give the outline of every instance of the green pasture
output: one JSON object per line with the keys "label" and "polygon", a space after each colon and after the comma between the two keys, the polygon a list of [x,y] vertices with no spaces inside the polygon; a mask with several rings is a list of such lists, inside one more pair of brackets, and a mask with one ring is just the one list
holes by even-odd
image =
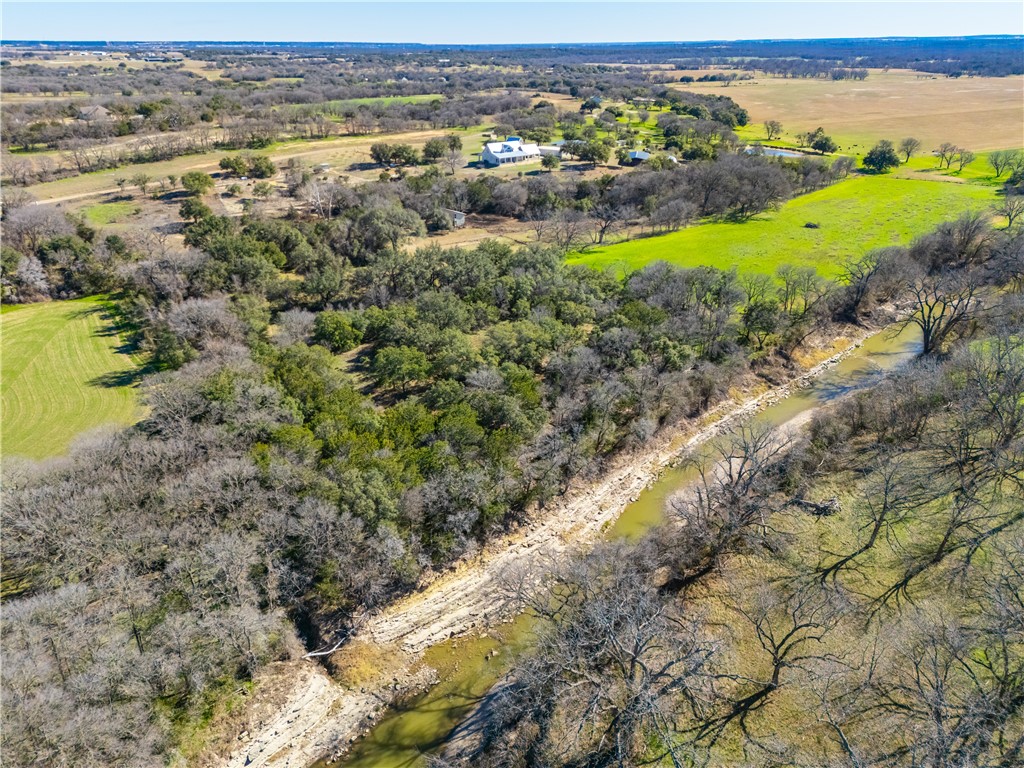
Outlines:
{"label": "green pasture", "polygon": [[[859,175],[834,186],[790,200],[776,212],[765,213],[745,222],[719,222],[699,224],[673,233],[636,239],[571,255],[569,262],[625,273],[662,260],[683,267],[706,265],[772,274],[783,264],[815,267],[823,276],[835,276],[844,260],[875,248],[906,243],[965,210],[986,209],[996,198],[995,188],[971,184]],[[817,224],[819,228],[807,228],[807,223]]]}
{"label": "green pasture", "polygon": [[101,226],[107,225],[122,221],[136,213],[140,208],[134,201],[118,201],[100,203],[81,209],[87,221],[92,225]]}
{"label": "green pasture", "polygon": [[107,310],[107,303],[100,297],[42,303],[4,311],[0,320],[0,412],[2,416],[0,438],[3,456],[18,455],[38,459],[63,454],[76,436],[85,431],[107,424],[126,425],[139,418],[140,409],[132,382],[138,369],[131,357],[120,349],[122,341]]}

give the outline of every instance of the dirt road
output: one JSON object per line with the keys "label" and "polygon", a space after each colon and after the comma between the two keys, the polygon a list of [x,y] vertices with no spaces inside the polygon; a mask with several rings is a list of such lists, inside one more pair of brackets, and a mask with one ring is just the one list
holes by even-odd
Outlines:
{"label": "dirt road", "polygon": [[[219,169],[219,160],[226,155],[237,154],[238,150],[217,150],[202,154],[182,156],[166,160],[129,166],[32,185],[25,188],[37,199],[39,204],[52,204],[106,195],[120,191],[118,187],[112,185],[116,176],[131,176],[141,172],[158,180],[172,173],[179,176],[189,170],[215,171]],[[341,158],[343,162],[332,173],[363,181],[376,178],[379,169],[358,172],[347,169],[349,164],[356,161],[370,161],[369,147],[376,141],[407,143],[420,148],[428,139],[445,135],[452,131],[428,130],[354,136],[337,136],[320,140],[291,140],[277,147],[252,153],[267,156],[279,166],[291,159],[307,159],[310,163]],[[463,142],[471,143],[481,136],[480,132],[460,132]],[[109,177],[109,181],[100,181],[101,176]],[[101,188],[89,189],[100,184],[105,184]]]}
{"label": "dirt road", "polygon": [[[862,339],[790,382],[742,403],[726,402],[703,420],[703,425],[687,425],[663,437],[645,451],[621,456],[598,483],[568,493],[525,529],[495,542],[482,553],[435,580],[421,592],[391,605],[368,620],[352,641],[399,648],[396,664],[373,684],[358,691],[344,689],[319,670],[296,675],[293,695],[277,716],[264,723],[227,763],[228,768],[251,766],[308,766],[325,755],[344,749],[352,738],[369,726],[396,691],[424,684],[409,674],[427,648],[450,637],[475,632],[510,618],[509,611],[502,609],[500,581],[511,569],[531,571],[570,548],[590,543],[678,457],[727,429],[734,423],[757,412],[805,386],[859,346]],[[812,410],[802,413],[785,426],[793,430],[811,418]]]}

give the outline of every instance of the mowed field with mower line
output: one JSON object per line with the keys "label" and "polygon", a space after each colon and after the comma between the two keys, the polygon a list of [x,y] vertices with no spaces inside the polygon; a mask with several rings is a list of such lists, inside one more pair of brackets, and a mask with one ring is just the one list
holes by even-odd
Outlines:
{"label": "mowed field with mower line", "polygon": [[765,213],[743,222],[717,222],[700,224],[672,233],[641,238],[590,250],[570,256],[569,261],[623,274],[661,260],[683,267],[706,265],[772,274],[783,264],[814,267],[823,276],[836,277],[843,261],[875,248],[903,244],[967,210],[985,210],[996,201],[996,190],[992,186],[863,175],[788,201],[777,211]]}
{"label": "mowed field with mower line", "polygon": [[4,308],[0,319],[0,336],[2,399],[2,432],[0,446],[4,457],[17,456],[40,459],[65,453],[76,436],[88,430],[108,424],[122,426],[136,421],[141,412],[133,382],[137,366],[131,356],[119,350],[122,341],[109,316],[106,302],[98,297]]}

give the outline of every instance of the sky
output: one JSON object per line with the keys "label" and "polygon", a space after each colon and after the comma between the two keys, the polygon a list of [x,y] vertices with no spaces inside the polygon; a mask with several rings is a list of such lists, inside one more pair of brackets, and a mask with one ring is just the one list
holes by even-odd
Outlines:
{"label": "sky", "polygon": [[964,2],[899,2],[874,0],[779,2],[775,0],[699,2],[543,2],[535,0],[456,2],[291,2],[269,1],[200,2],[192,1],[75,2],[2,0],[0,37],[5,40],[53,40],[182,41],[195,40],[394,42],[441,44],[616,42],[802,38],[1024,34],[1024,4],[1021,0]]}

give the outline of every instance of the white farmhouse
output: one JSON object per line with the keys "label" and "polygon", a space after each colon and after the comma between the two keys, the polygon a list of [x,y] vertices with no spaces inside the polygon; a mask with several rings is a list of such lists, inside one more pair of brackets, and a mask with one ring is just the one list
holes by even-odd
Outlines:
{"label": "white farmhouse", "polygon": [[485,164],[493,166],[535,160],[541,158],[541,151],[536,143],[524,143],[519,137],[511,136],[504,141],[485,143],[481,158]]}

